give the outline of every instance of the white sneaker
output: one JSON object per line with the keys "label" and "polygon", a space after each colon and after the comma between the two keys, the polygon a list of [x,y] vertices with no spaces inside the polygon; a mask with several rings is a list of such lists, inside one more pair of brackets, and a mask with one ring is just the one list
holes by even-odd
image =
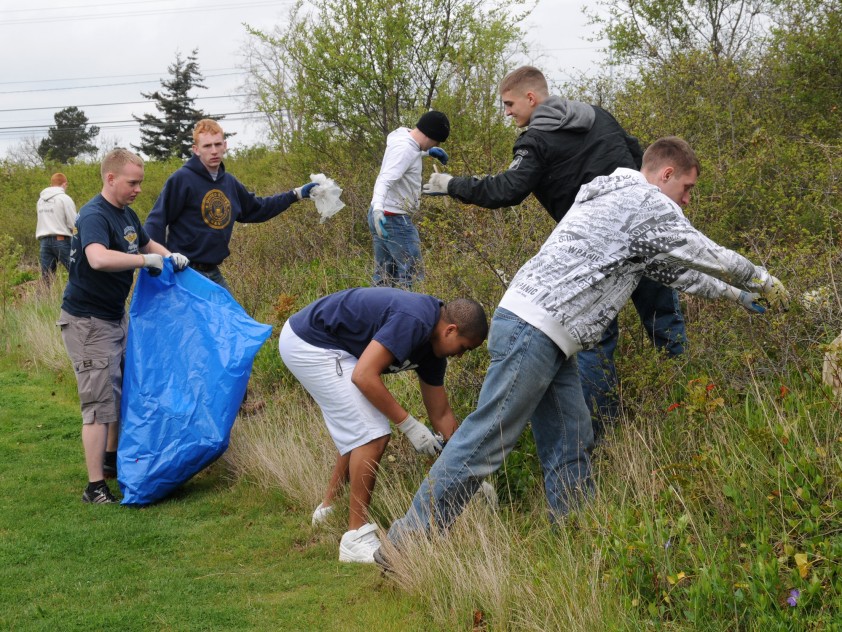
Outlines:
{"label": "white sneaker", "polygon": [[352,530],[347,532],[342,536],[339,549],[339,561],[344,562],[374,563],[374,553],[381,545],[377,532],[378,528],[376,524],[369,523],[356,530]]}
{"label": "white sneaker", "polygon": [[315,510],[312,516],[312,526],[317,526],[325,522],[334,510],[334,505],[325,506],[324,504],[320,504]]}

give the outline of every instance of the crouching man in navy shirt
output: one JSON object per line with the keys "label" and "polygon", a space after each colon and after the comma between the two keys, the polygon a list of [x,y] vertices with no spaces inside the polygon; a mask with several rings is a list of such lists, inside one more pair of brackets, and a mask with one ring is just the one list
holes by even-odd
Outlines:
{"label": "crouching man in navy shirt", "polygon": [[332,510],[335,497],[346,480],[350,483],[349,529],[340,540],[339,561],[373,563],[373,552],[380,546],[376,524],[368,523],[368,509],[379,463],[390,437],[390,420],[401,430],[419,453],[435,456],[443,448],[433,432],[401,406],[385,386],[381,374],[413,369],[418,374],[424,405],[434,430],[446,440],[452,436],[458,425],[443,386],[448,357],[458,357],[484,343],[488,330],[487,317],[481,305],[468,299],[457,299],[446,304],[432,296],[391,288],[356,288],[335,293],[318,300],[294,315],[285,323],[278,343],[283,361],[319,405],[339,453],[325,497],[313,514],[313,525],[323,522]]}

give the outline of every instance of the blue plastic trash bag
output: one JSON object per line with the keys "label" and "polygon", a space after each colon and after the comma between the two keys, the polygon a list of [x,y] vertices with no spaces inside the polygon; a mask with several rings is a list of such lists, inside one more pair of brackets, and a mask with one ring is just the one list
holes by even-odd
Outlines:
{"label": "blue plastic trash bag", "polygon": [[225,289],[190,268],[175,274],[170,259],[165,259],[164,269],[158,277],[152,277],[145,268],[139,273],[131,304],[123,384],[122,425],[118,451],[118,482],[123,494],[122,504],[145,505],[163,498],[222,455],[228,447],[231,429],[246,390],[254,357],[271,332],[271,327],[254,321]]}

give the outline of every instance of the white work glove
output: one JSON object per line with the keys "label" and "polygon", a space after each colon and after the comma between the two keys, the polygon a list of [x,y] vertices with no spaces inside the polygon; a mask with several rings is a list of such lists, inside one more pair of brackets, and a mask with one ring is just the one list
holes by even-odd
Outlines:
{"label": "white work glove", "polygon": [[185,269],[189,264],[189,259],[182,254],[178,253],[172,253],[170,257],[172,261],[175,271],[181,271]]}
{"label": "white work glove", "polygon": [[749,312],[763,314],[767,309],[757,302],[760,297],[759,293],[748,292],[730,285],[726,291],[726,297],[740,305]]}
{"label": "white work glove", "polygon": [[389,234],[385,227],[385,222],[386,224],[384,209],[372,209],[372,216],[376,234],[382,239],[388,239]]}
{"label": "white work glove", "polygon": [[787,311],[789,307],[790,297],[789,293],[779,279],[771,275],[761,292],[762,296],[772,308],[776,310]]}
{"label": "white work glove", "polygon": [[143,267],[146,268],[151,276],[156,276],[160,275],[163,269],[163,257],[159,254],[142,254],[144,262]]}
{"label": "white work glove", "polygon": [[428,182],[422,186],[422,193],[428,195],[448,195],[448,184],[452,178],[451,175],[444,173],[432,173]]}
{"label": "white work glove", "polygon": [[406,419],[395,426],[402,432],[412,444],[418,453],[433,456],[442,451],[442,445],[434,436],[430,430],[411,415],[408,415]]}

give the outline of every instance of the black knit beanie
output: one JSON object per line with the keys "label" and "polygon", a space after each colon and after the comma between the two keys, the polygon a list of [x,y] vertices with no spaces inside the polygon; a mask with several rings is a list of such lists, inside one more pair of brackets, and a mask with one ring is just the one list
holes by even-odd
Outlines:
{"label": "black knit beanie", "polygon": [[437,111],[428,111],[420,117],[416,126],[421,132],[431,139],[440,143],[446,141],[450,132],[450,125],[447,116],[441,112]]}

